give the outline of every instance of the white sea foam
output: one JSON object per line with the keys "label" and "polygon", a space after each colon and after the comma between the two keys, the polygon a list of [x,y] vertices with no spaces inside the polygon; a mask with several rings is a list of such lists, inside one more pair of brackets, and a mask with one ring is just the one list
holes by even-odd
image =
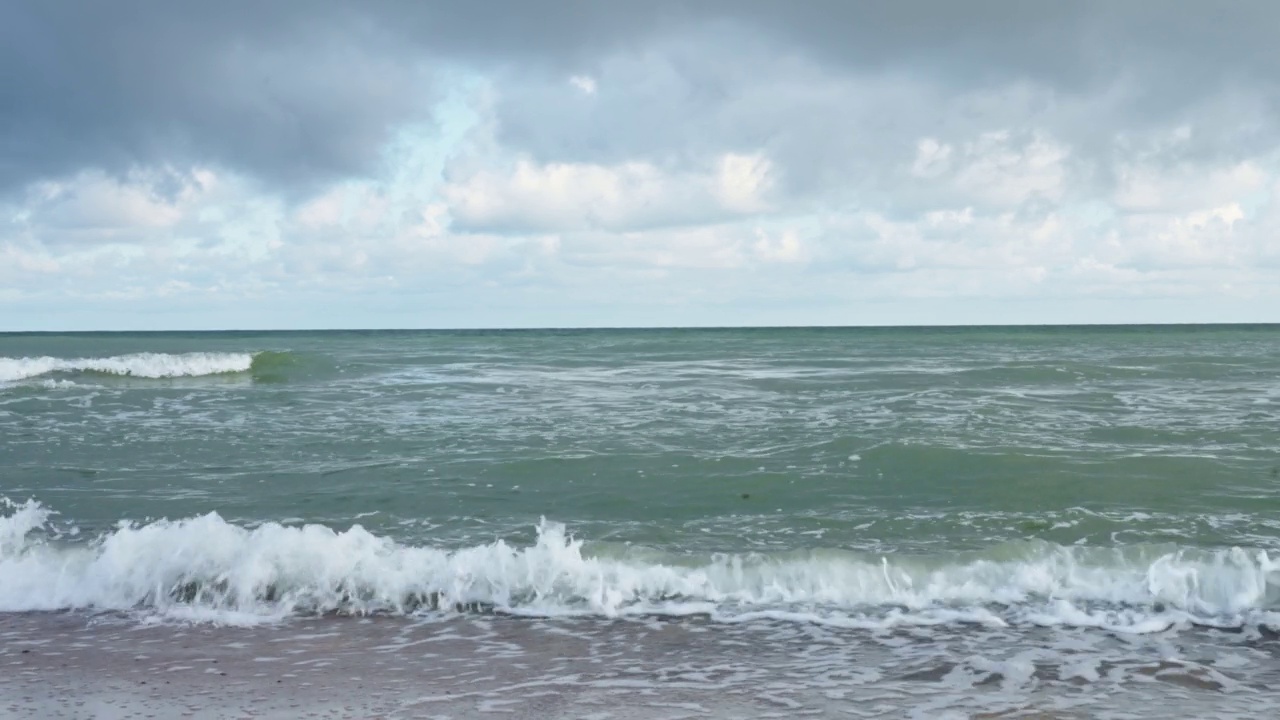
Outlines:
{"label": "white sea foam", "polygon": [[56,373],[79,372],[95,372],[143,378],[166,378],[199,376],[248,371],[252,367],[253,353],[228,353],[196,352],[180,354],[143,353],[97,358],[13,357],[0,357],[0,382],[11,382]]}
{"label": "white sea foam", "polygon": [[1190,622],[1229,626],[1275,622],[1280,563],[1261,550],[1206,551],[1166,547],[1086,548],[1037,543],[950,556],[877,558],[840,551],[694,558],[613,548],[592,553],[556,523],[542,523],[535,544],[520,548],[501,542],[454,550],[401,544],[356,526],[341,532],[320,525],[292,526],[267,523],[249,530],[212,515],[138,525],[125,523],[89,542],[68,543],[52,536],[49,511],[33,500],[20,504],[4,501],[0,518],[0,611],[80,609],[142,610],[159,617],[241,623],[272,620],[310,612],[390,613],[481,608],[521,615],[705,615],[729,623],[762,617],[877,629],[898,624],[1068,625],[1147,633]]}

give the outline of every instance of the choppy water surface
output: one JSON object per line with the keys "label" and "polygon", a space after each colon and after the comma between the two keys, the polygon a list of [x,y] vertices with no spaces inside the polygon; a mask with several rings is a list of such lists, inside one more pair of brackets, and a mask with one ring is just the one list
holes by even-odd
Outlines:
{"label": "choppy water surface", "polygon": [[[264,624],[260,633],[317,613],[402,615],[426,621],[499,613],[517,621],[598,623],[601,619],[698,618],[699,628],[811,626],[854,646],[904,632],[950,638],[969,652],[950,666],[1024,658],[1046,631],[1097,661],[1082,673],[1105,677],[1107,663],[1178,662],[1179,642],[1195,644],[1198,662],[1217,673],[1214,647],[1237,666],[1194,692],[1247,695],[1256,712],[1280,603],[1280,327],[865,329],[0,335],[0,552],[0,611],[69,610],[205,623]],[[886,648],[886,662],[911,664],[918,642]]]}

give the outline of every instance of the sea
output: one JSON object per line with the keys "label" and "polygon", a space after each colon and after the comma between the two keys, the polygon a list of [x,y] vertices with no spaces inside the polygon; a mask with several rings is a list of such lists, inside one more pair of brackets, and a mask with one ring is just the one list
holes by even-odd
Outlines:
{"label": "sea", "polygon": [[1280,716],[1280,325],[0,334],[0,717],[155,717],[899,718],[1255,718]]}

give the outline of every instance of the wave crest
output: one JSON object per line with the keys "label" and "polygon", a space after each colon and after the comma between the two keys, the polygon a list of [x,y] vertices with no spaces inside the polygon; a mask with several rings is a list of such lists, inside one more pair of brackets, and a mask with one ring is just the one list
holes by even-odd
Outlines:
{"label": "wave crest", "polygon": [[125,523],[87,543],[65,542],[49,524],[50,512],[34,500],[21,504],[3,501],[9,512],[0,522],[0,610],[140,610],[172,617],[242,622],[276,620],[300,613],[405,614],[429,610],[487,611],[540,616],[707,615],[722,622],[764,617],[870,628],[899,624],[981,623],[1094,626],[1129,632],[1159,631],[1183,622],[1227,626],[1273,622],[1278,599],[1272,581],[1280,567],[1264,550],[1199,550],[1158,546],[1083,548],[1036,542],[948,556],[873,557],[837,550],[690,557],[612,546],[591,547],[567,534],[563,525],[543,522],[535,544],[517,548],[502,541],[455,550],[405,545],[355,525],[343,532],[319,525],[291,526],[269,523],[250,529],[226,522],[216,514],[140,525]]}
{"label": "wave crest", "polygon": [[154,353],[140,353],[98,358],[12,357],[0,357],[0,382],[13,382],[55,373],[78,373],[90,372],[151,379],[202,376],[249,371],[254,364],[255,353],[194,352],[178,354]]}

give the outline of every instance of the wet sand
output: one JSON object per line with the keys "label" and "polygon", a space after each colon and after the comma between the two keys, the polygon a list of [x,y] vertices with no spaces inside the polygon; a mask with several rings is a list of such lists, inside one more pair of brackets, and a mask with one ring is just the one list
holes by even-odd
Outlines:
{"label": "wet sand", "polygon": [[1045,630],[1038,638],[1016,637],[1025,647],[989,634],[961,631],[942,637],[936,629],[880,635],[793,624],[763,622],[729,626],[697,620],[635,621],[525,619],[470,615],[430,621],[395,618],[299,618],[280,625],[243,628],[207,625],[140,624],[136,619],[59,613],[0,614],[0,718],[579,718],[597,720],[831,717],[1022,718],[1266,717],[1280,711],[1280,656],[1272,640],[1245,640],[1230,654],[1197,661],[1169,638],[1107,638],[1102,646],[1078,642],[1080,635]]}

